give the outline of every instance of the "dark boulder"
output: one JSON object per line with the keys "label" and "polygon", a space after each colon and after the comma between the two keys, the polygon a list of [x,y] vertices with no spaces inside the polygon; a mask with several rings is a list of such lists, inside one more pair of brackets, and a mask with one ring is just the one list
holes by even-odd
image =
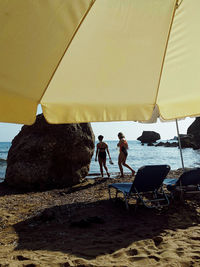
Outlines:
{"label": "dark boulder", "polygon": [[20,189],[31,190],[67,187],[77,184],[83,178],[88,174],[90,162],[94,151],[94,135],[90,123],[70,124],[61,124],[55,125],[47,123],[43,115],[38,115],[35,123],[30,126],[23,126],[19,134],[13,139],[11,147],[8,154],[7,163],[7,167],[5,181],[8,185],[13,186]]}
{"label": "dark boulder", "polygon": [[197,117],[192,124],[188,127],[187,132],[187,134],[193,134],[191,135],[198,134],[200,133],[200,117]]}
{"label": "dark boulder", "polygon": [[170,142],[166,141],[168,142],[164,143],[164,147],[177,147],[178,145],[178,143],[176,142]]}
{"label": "dark boulder", "polygon": [[192,136],[192,145],[194,149],[200,149],[200,117],[197,117],[194,122],[190,125],[187,131],[187,134]]}
{"label": "dark boulder", "polygon": [[178,145],[179,147],[178,142],[171,142],[170,145],[170,147],[178,147]]}
{"label": "dark boulder", "polygon": [[160,134],[156,132],[152,131],[143,131],[142,135],[136,139],[142,142],[140,143],[153,143],[160,139]]}
{"label": "dark boulder", "polygon": [[195,148],[195,146],[193,142],[193,136],[189,134],[184,134],[186,135],[180,134],[180,140],[182,149],[183,148]]}
{"label": "dark boulder", "polygon": [[160,142],[155,145],[156,147],[159,146],[164,146],[166,144],[164,142]]}
{"label": "dark boulder", "polygon": [[154,146],[154,144],[152,143],[148,143],[147,146]]}

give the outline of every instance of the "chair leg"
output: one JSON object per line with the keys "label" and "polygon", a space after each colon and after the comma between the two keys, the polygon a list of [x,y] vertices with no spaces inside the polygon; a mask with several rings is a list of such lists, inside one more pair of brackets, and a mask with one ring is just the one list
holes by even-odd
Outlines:
{"label": "chair leg", "polygon": [[170,204],[169,199],[166,193],[163,191],[164,196],[167,202],[167,206]]}
{"label": "chair leg", "polygon": [[110,200],[111,200],[111,196],[110,187],[108,187],[109,199]]}
{"label": "chair leg", "polygon": [[117,197],[119,192],[120,191],[116,190],[115,200]]}
{"label": "chair leg", "polygon": [[119,191],[114,188],[113,188],[115,191],[115,198],[113,199],[111,195],[111,191],[110,187],[108,187],[109,199],[109,200],[116,201]]}
{"label": "chair leg", "polygon": [[142,202],[143,205],[149,208],[151,208],[151,206],[147,204],[147,203],[136,189],[135,188],[137,198],[137,202],[140,202],[138,201]]}
{"label": "chair leg", "polygon": [[[111,194],[111,190],[109,186],[108,188],[109,196],[109,200],[113,200]],[[117,191],[116,189],[115,201],[116,200],[118,192]]]}
{"label": "chair leg", "polygon": [[167,195],[164,191],[162,187],[161,190],[161,192],[163,195],[166,201],[166,204],[162,206],[168,206],[170,204],[169,199]]}
{"label": "chair leg", "polygon": [[129,210],[128,199],[126,194],[123,194],[124,196],[125,201],[126,209]]}

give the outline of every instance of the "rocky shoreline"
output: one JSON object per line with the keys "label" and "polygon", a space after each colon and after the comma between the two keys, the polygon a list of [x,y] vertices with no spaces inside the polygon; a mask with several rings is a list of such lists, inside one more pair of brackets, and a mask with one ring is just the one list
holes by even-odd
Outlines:
{"label": "rocky shoreline", "polygon": [[[179,134],[181,146],[183,148],[191,148],[195,150],[196,150],[200,149],[200,117],[196,117],[193,123],[189,126],[187,130],[187,134]],[[175,136],[174,139],[169,140],[172,142],[166,141],[168,142],[160,142],[155,144],[159,139],[160,141],[160,134],[156,132],[152,131],[143,131],[142,135],[136,139],[142,142],[141,143],[143,146],[145,143],[149,145],[147,146],[156,146],[173,147],[177,147],[179,146],[178,142],[178,138],[179,137]]]}

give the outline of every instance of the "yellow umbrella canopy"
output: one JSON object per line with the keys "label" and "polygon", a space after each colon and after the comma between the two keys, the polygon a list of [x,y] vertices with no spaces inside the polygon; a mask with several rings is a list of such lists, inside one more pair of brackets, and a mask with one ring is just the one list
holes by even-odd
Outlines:
{"label": "yellow umbrella canopy", "polygon": [[200,114],[200,77],[199,73],[200,65],[200,18],[199,14],[200,6],[199,0],[135,0],[14,0],[10,1],[0,0],[0,23],[1,27],[0,42],[0,121],[27,124],[32,124],[35,120],[38,103],[42,105],[43,113],[49,123],[62,123],[100,121],[114,121],[131,120],[146,121],[151,118],[154,109],[158,110],[159,116],[165,120],[169,120],[189,116],[196,116]]}

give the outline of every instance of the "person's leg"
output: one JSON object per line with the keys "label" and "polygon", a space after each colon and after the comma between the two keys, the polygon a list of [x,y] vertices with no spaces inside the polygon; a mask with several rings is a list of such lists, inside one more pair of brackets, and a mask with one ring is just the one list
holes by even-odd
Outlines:
{"label": "person's leg", "polygon": [[99,163],[101,175],[103,178],[103,162],[101,158],[97,159],[99,160]]}
{"label": "person's leg", "polygon": [[126,163],[127,156],[126,155],[122,161],[122,165],[126,167],[131,170],[133,176],[135,173],[135,171],[127,164]]}
{"label": "person's leg", "polygon": [[104,168],[106,171],[108,177],[109,179],[110,175],[108,171],[108,169],[106,165],[106,157],[103,161],[103,164]]}
{"label": "person's leg", "polygon": [[118,159],[118,163],[121,175],[122,179],[124,177],[122,164],[123,158],[122,159],[122,155],[120,152]]}

